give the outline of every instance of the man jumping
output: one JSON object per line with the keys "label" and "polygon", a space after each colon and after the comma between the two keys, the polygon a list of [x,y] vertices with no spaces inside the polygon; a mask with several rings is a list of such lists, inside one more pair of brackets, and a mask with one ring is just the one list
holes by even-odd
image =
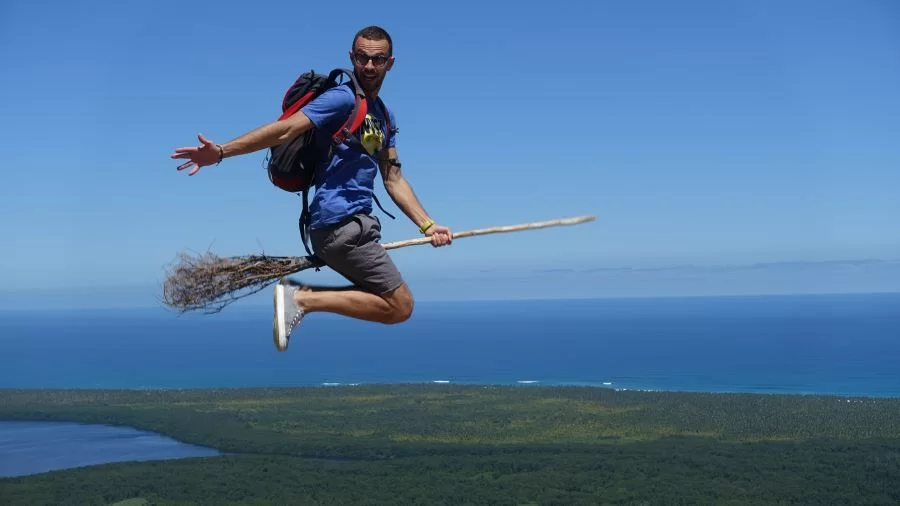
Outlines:
{"label": "man jumping", "polygon": [[[364,320],[389,324],[404,322],[411,316],[414,304],[411,292],[394,263],[381,244],[381,223],[372,213],[375,176],[380,171],[387,192],[395,203],[437,247],[451,244],[453,236],[449,228],[438,224],[426,213],[409,184],[403,177],[396,147],[396,128],[387,129],[385,124],[397,125],[393,113],[382,108],[377,99],[386,75],[395,62],[391,37],[381,27],[371,26],[358,31],[351,44],[350,56],[355,76],[366,95],[368,114],[355,138],[355,145],[363,145],[365,153],[344,143],[335,148],[331,157],[320,165],[316,173],[315,192],[310,202],[310,244],[315,255],[329,267],[353,283],[349,289],[314,288],[283,280],[276,285],[274,297],[273,338],[277,351],[285,351],[292,333],[308,313],[324,311]],[[170,158],[187,160],[177,170],[193,169],[187,174],[194,175],[202,167],[219,163],[225,158],[251,153],[287,142],[312,129],[332,131],[346,120],[355,105],[353,90],[341,84],[326,91],[287,119],[270,123],[223,144],[217,144],[198,134],[200,146],[177,148]]]}

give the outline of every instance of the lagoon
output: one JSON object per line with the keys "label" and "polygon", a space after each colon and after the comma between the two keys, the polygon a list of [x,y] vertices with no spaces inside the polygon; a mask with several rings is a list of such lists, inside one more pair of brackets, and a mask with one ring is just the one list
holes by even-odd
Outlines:
{"label": "lagoon", "polygon": [[128,427],[62,422],[0,421],[0,477],[14,477],[85,466],[117,462],[179,459],[183,458],[217,456],[223,454],[215,449],[183,443],[165,436]]}

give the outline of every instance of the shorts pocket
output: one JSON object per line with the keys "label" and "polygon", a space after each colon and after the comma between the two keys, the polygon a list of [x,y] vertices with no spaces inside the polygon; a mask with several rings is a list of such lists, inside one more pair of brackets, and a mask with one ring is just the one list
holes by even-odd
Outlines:
{"label": "shorts pocket", "polygon": [[323,246],[323,254],[327,256],[339,255],[343,256],[362,244],[364,227],[358,218],[354,217],[343,224],[335,228],[331,234],[325,240]]}
{"label": "shorts pocket", "polygon": [[360,217],[364,222],[361,233],[367,240],[376,242],[380,241],[381,235],[381,222],[376,216],[364,215]]}

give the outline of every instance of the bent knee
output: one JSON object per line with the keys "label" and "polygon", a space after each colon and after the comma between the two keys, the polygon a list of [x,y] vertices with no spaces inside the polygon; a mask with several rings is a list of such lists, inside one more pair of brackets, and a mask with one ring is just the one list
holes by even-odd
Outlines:
{"label": "bent knee", "polygon": [[391,310],[386,320],[387,324],[396,324],[406,322],[411,316],[414,309],[414,301],[412,296],[405,284],[391,293],[387,300],[390,304]]}
{"label": "bent knee", "polygon": [[393,306],[393,310],[389,318],[388,324],[398,324],[407,321],[412,315],[414,307],[414,303],[411,297],[398,302],[397,305]]}

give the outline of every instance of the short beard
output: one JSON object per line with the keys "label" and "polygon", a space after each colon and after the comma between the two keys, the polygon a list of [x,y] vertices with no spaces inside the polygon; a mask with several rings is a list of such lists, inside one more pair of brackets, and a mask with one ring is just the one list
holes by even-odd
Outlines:
{"label": "short beard", "polygon": [[357,80],[359,84],[363,91],[367,93],[371,93],[375,92],[379,90],[386,76],[382,76],[371,83],[371,88],[362,78],[361,74],[357,74]]}

